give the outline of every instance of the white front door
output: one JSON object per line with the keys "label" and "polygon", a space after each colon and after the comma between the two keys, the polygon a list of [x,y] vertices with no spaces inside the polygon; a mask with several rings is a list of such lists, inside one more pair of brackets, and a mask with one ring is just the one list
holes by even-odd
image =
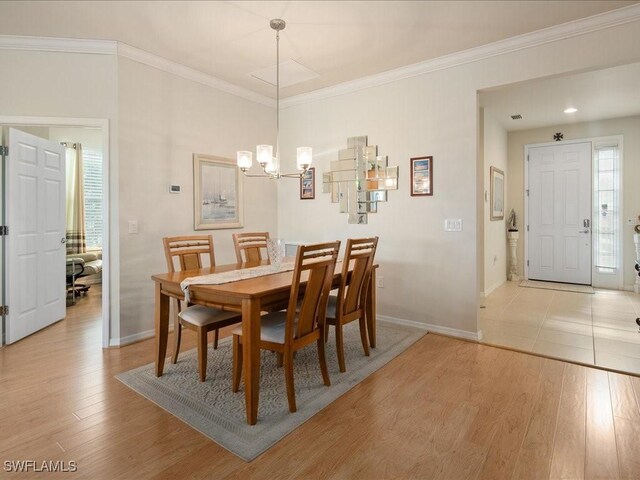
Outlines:
{"label": "white front door", "polygon": [[65,259],[66,254],[65,239],[66,222],[65,195],[65,153],[62,145],[13,129],[9,129],[9,154],[6,160],[6,214],[8,229],[5,263],[7,267],[5,280],[7,304],[10,312],[6,318],[6,343],[12,343],[53,323],[64,318],[66,306]]}
{"label": "white front door", "polygon": [[592,176],[591,143],[562,144],[529,148],[528,175],[529,200],[528,205],[528,241],[529,279],[591,285],[591,204],[591,180]]}

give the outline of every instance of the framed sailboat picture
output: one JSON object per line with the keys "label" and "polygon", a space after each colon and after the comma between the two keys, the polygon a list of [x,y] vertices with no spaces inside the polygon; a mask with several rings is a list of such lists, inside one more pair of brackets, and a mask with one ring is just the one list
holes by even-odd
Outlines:
{"label": "framed sailboat picture", "polygon": [[201,154],[194,154],[194,230],[201,230],[235,228],[241,228],[243,224],[243,203],[242,180],[235,162],[231,159]]}

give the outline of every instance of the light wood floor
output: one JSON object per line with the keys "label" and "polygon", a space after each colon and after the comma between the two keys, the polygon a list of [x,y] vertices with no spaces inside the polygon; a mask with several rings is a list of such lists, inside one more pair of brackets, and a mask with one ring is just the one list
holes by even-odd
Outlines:
{"label": "light wood floor", "polygon": [[[417,479],[598,478],[640,478],[640,379],[430,334],[336,401],[252,463],[241,460],[114,379],[115,374],[153,361],[153,340],[104,352],[100,347],[99,295],[92,293],[71,310],[67,319],[18,343],[0,350],[0,460],[75,460],[79,466],[74,478],[108,479],[171,478],[234,478],[238,479],[331,478],[346,479],[413,478]],[[191,332],[185,332],[185,349],[194,347]]]}

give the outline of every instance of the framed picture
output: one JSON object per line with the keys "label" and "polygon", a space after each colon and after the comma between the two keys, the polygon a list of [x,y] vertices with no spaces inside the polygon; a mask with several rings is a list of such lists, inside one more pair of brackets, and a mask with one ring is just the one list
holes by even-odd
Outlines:
{"label": "framed picture", "polygon": [[492,166],[490,169],[490,213],[490,219],[491,221],[504,219],[504,171]]}
{"label": "framed picture", "polygon": [[243,196],[241,176],[234,160],[220,157],[200,154],[194,154],[194,230],[201,230],[235,228],[241,228],[243,224]]}
{"label": "framed picture", "polygon": [[411,186],[411,196],[433,196],[433,156],[427,156],[425,157],[416,157],[410,159],[411,175],[410,174]]}
{"label": "framed picture", "polygon": [[315,167],[311,167],[301,176],[300,181],[300,199],[315,199]]}

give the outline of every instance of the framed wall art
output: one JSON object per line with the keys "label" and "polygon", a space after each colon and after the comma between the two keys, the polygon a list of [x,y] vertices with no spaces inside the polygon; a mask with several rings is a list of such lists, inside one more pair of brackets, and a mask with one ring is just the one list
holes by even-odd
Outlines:
{"label": "framed wall art", "polygon": [[491,221],[504,219],[504,171],[492,166],[490,169],[490,219]]}
{"label": "framed wall art", "polygon": [[243,196],[241,176],[234,160],[220,157],[200,154],[194,154],[194,226],[195,230],[238,228],[243,227]]}
{"label": "framed wall art", "polygon": [[300,181],[300,199],[315,199],[315,167],[311,167],[301,176]]}
{"label": "framed wall art", "polygon": [[411,172],[410,176],[411,184],[411,196],[433,196],[433,156],[427,156],[425,157],[415,157],[410,159],[410,168]]}

